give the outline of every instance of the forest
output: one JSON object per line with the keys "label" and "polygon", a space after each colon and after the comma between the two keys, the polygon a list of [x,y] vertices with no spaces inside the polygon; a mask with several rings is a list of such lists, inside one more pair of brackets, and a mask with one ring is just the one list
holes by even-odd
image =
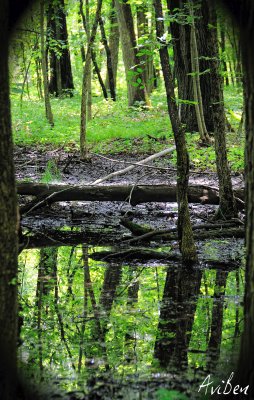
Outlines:
{"label": "forest", "polygon": [[254,39],[254,3],[249,0],[29,0],[1,0],[0,9],[0,140],[0,400],[64,399],[69,400],[128,399],[176,400],[222,398],[254,399],[254,136],[254,51],[251,45]]}

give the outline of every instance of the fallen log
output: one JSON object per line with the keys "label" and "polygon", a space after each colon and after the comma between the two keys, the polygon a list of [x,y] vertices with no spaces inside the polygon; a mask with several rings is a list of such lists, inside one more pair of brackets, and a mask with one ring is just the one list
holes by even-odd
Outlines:
{"label": "fallen log", "polygon": [[[162,252],[157,250],[146,248],[138,247],[136,248],[130,248],[115,252],[114,250],[104,251],[100,251],[88,254],[90,259],[97,260],[107,262],[124,262],[129,261],[143,263],[144,261],[148,262],[149,261],[153,262],[162,261],[167,264],[169,262],[181,262],[182,260],[180,253],[174,252],[168,252],[164,251]],[[210,269],[230,270],[231,271],[237,269],[241,266],[241,263],[237,261],[229,259],[227,260],[215,260],[203,259],[198,263],[201,267],[205,266],[205,268]]]}
{"label": "fallen log", "polygon": [[[217,223],[197,224],[192,226],[192,231],[205,231],[209,230],[209,232],[200,232],[195,235],[198,239],[213,237],[217,234],[218,236],[223,237],[224,234],[226,238],[227,237],[232,237],[235,235],[240,238],[244,236],[243,222],[240,220],[234,220],[230,221],[223,221],[223,223]],[[157,240],[172,240],[173,237],[177,239],[177,235],[172,235],[172,233],[177,233],[177,227],[171,227],[171,228],[162,230],[158,229],[154,229],[134,223],[126,218],[121,218],[120,221],[121,225],[130,230],[132,234],[137,236],[127,240],[129,244],[146,240],[144,241]],[[242,229],[237,228],[235,227],[240,225]],[[228,229],[232,227],[236,229]]]}
{"label": "fallen log", "polygon": [[[51,185],[36,183],[29,183],[26,182],[17,184],[17,191],[19,195],[25,195],[36,196],[37,198],[25,206],[21,207],[21,214],[31,212],[31,211],[56,202],[63,201],[128,201],[132,205],[149,202],[176,202],[176,185],[120,185],[98,186],[89,185],[85,186],[57,185]],[[190,203],[212,204],[219,205],[219,197],[217,189],[201,185],[189,185],[188,198]],[[237,203],[240,209],[243,208],[244,193],[242,189],[234,190],[235,197],[238,199]]]}
{"label": "fallen log", "polygon": [[114,235],[110,232],[104,232],[100,230],[88,231],[72,231],[50,230],[45,230],[42,232],[38,231],[36,234],[23,235],[19,244],[19,252],[28,249],[50,247],[69,246],[73,246],[81,244],[85,244],[95,246],[109,246],[115,244],[116,240]]}
{"label": "fallen log", "polygon": [[[100,231],[87,231],[83,232],[51,230],[49,231],[38,232],[35,234],[24,235],[19,246],[19,252],[26,249],[40,248],[49,247],[70,246],[82,244],[87,244],[93,246],[106,246],[115,245],[116,243],[123,244],[127,243],[120,237],[119,239],[119,230],[117,233],[109,232],[111,233]],[[244,238],[244,228],[231,228],[221,230],[217,229],[201,232],[194,232],[194,239],[201,241],[206,239],[227,238]],[[177,241],[177,235],[173,233],[154,237],[153,240],[158,240],[168,242],[173,241]]]}

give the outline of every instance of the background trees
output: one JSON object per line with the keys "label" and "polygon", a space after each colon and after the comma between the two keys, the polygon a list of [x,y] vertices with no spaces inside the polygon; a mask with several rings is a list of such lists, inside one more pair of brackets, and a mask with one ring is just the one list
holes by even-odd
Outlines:
{"label": "background trees", "polygon": [[56,96],[60,96],[63,94],[68,94],[72,96],[74,86],[73,81],[69,48],[67,27],[64,0],[59,0],[52,3],[48,2],[47,13],[47,42],[49,63],[48,68],[50,78],[49,79],[49,92]]}

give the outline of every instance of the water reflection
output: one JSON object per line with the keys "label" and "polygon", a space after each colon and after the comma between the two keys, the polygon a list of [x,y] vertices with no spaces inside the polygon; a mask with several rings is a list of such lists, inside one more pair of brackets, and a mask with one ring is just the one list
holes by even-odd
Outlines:
{"label": "water reflection", "polygon": [[[243,290],[242,270],[227,272],[222,270],[186,269],[176,265],[140,264],[107,263],[91,259],[90,255],[95,251],[106,249],[85,245],[68,247],[56,247],[26,250],[20,255],[20,300],[23,319],[23,325],[21,333],[23,344],[19,347],[20,358],[24,363],[26,369],[44,379],[50,375],[60,379],[63,388],[70,390],[80,388],[87,394],[99,379],[110,382],[120,380],[122,385],[132,379],[142,379],[150,382],[164,370],[183,376],[183,371],[214,370],[238,345],[237,339],[241,330],[242,309],[239,304]],[[170,381],[165,382],[170,388]]]}
{"label": "water reflection", "polygon": [[155,345],[155,349],[154,353],[156,358],[158,358],[162,367],[168,367],[171,365],[172,370],[185,369],[188,365],[188,350],[197,303],[198,296],[200,289],[202,274],[200,270],[186,269],[180,265],[175,268],[169,267],[167,273],[163,296],[160,311],[160,317]]}

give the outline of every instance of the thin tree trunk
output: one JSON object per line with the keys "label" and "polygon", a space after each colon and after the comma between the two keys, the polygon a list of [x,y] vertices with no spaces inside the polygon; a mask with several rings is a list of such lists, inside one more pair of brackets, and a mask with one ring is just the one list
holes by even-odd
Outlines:
{"label": "thin tree trunk", "polygon": [[110,92],[112,100],[115,101],[116,99],[115,87],[114,80],[113,67],[112,62],[111,53],[106,36],[103,20],[104,19],[100,18],[99,21],[100,28],[102,40],[106,53],[107,61],[107,73],[109,85]]}
{"label": "thin tree trunk", "polygon": [[216,15],[214,7],[210,2],[208,5],[210,25],[214,27],[210,31],[210,35],[207,39],[211,57],[210,63],[211,65],[210,75],[211,83],[211,97],[212,113],[214,128],[215,151],[216,157],[216,164],[219,183],[220,206],[217,215],[222,218],[227,219],[237,216],[237,212],[234,198],[230,173],[227,157],[225,122],[224,102],[223,95],[223,82],[219,70],[219,59],[218,42],[216,24]]}
{"label": "thin tree trunk", "polygon": [[[189,171],[189,157],[187,149],[184,128],[179,119],[174,90],[173,78],[169,61],[168,49],[165,43],[160,43],[160,49],[159,49],[161,64],[164,77],[167,99],[168,111],[170,118],[174,135],[176,145],[177,157],[177,190],[178,212],[178,230],[180,249],[182,253],[183,263],[189,263],[197,261],[197,255],[193,235],[190,218],[187,193],[188,189]],[[156,30],[157,38],[162,38],[165,32],[163,18],[162,6],[160,0],[154,0],[154,4],[156,21]]]}
{"label": "thin tree trunk", "polygon": [[229,86],[229,79],[228,75],[227,64],[226,59],[227,61],[226,50],[226,45],[225,26],[225,19],[224,19],[220,21],[220,34],[221,44],[220,42],[221,48],[221,58],[223,67],[224,75],[225,73],[224,78],[226,86]]}
{"label": "thin tree trunk", "polygon": [[190,1],[190,14],[192,18],[191,30],[190,37],[191,61],[193,78],[193,87],[195,106],[196,115],[200,137],[201,141],[205,143],[209,143],[210,141],[209,135],[207,131],[204,115],[203,103],[200,85],[200,74],[199,61],[199,57],[196,38],[196,29],[194,19],[193,5]]}
{"label": "thin tree trunk", "polygon": [[[91,61],[93,49],[91,46],[91,59],[90,57],[88,61],[89,67],[87,73],[87,119],[89,122],[92,118],[92,68]],[[86,9],[86,15],[87,35],[87,54],[88,52],[88,46],[90,39],[90,5],[89,0],[86,0],[85,11]]]}
{"label": "thin tree trunk", "polygon": [[101,14],[102,0],[98,0],[95,18],[93,24],[90,38],[88,44],[85,64],[83,70],[82,90],[81,109],[81,114],[80,137],[80,147],[81,159],[87,159],[88,155],[86,140],[87,116],[87,98],[89,87],[87,79],[87,75],[89,74],[91,63],[91,53],[93,44],[95,40],[97,28],[99,20]]}
{"label": "thin tree trunk", "polygon": [[213,300],[212,317],[210,331],[210,337],[207,350],[207,365],[206,367],[208,371],[213,370],[218,364],[220,354],[220,350],[222,337],[223,314],[225,299],[226,284],[228,275],[228,271],[223,271],[217,270],[215,284]]}
{"label": "thin tree trunk", "polygon": [[[94,50],[92,48],[91,53],[91,57],[95,71],[97,75],[104,97],[107,101],[108,97],[107,90],[102,78],[98,64],[96,60],[96,54]],[[82,21],[83,27],[87,35],[87,39],[89,37],[90,33],[88,32],[88,28],[87,19],[84,13],[83,8],[83,0],[81,0],[80,3],[79,13],[82,19]],[[83,65],[85,62],[86,58],[85,51],[83,45],[81,45],[81,53]],[[91,119],[91,109],[89,113],[90,118],[87,119]],[[89,82],[91,77],[92,76],[88,76]],[[91,103],[89,106],[90,110],[91,108]],[[90,86],[89,89],[90,91]]]}
{"label": "thin tree trunk", "polygon": [[[144,52],[144,54],[138,56],[141,68],[143,69],[143,78],[146,89],[148,96],[151,94],[154,88],[154,72],[153,57],[153,53],[150,48],[153,38],[148,26],[148,19],[147,14],[149,10],[147,4],[138,4],[137,7],[137,26],[138,38],[140,42],[139,44],[138,51],[140,53]],[[145,43],[149,42],[149,44]]]}
{"label": "thin tree trunk", "polygon": [[49,93],[48,82],[47,70],[46,59],[45,42],[44,21],[44,0],[40,0],[40,25],[41,47],[41,53],[42,73],[43,79],[44,97],[45,107],[46,117],[48,121],[52,128],[54,125],[53,116],[51,108]]}

